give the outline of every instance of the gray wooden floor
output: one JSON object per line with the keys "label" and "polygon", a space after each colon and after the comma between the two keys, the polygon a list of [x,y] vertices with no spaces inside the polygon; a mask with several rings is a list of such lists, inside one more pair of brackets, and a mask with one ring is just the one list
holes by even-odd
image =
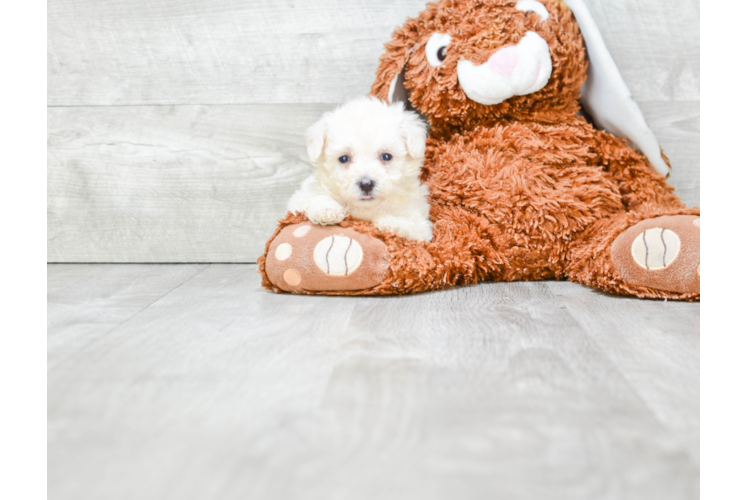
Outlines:
{"label": "gray wooden floor", "polygon": [[699,498],[699,304],[639,300],[608,295],[568,282],[488,284],[401,298],[346,298],[277,295],[261,290],[255,265],[48,265],[48,485],[51,500],[248,499],[684,499]]}

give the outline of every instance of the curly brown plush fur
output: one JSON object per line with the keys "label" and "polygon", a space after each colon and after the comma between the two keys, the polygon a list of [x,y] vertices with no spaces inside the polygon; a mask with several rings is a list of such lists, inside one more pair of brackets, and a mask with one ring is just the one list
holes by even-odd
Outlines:
{"label": "curly brown plush fur", "polygon": [[[395,31],[378,68],[371,95],[387,100],[391,81],[404,69],[404,84],[413,107],[426,117],[432,127],[422,179],[430,187],[434,238],[430,243],[413,242],[376,231],[370,224],[349,219],[340,224],[385,242],[389,256],[389,269],[382,283],[362,291],[322,292],[301,288],[296,292],[357,295],[410,293],[484,281],[567,279],[612,292],[648,298],[699,300],[698,285],[686,292],[675,292],[668,286],[653,287],[627,282],[611,258],[611,246],[620,234],[640,221],[666,215],[698,215],[700,210],[686,208],[663,177],[652,168],[645,157],[628,146],[625,141],[595,128],[580,116],[579,94],[587,72],[584,42],[571,12],[561,0],[542,0],[551,17],[542,23],[539,15],[514,9],[517,0],[445,0],[431,4],[417,17],[409,20]],[[470,100],[460,86],[455,65],[462,58],[481,65],[502,46],[516,44],[528,30],[536,31],[548,44],[554,69],[546,86],[533,94],[513,97],[491,107]],[[424,46],[434,31],[453,35],[444,63],[435,68],[427,63]],[[288,214],[267,245],[287,226],[306,220],[301,214]],[[259,262],[265,288],[281,291],[266,274],[267,250]]]}

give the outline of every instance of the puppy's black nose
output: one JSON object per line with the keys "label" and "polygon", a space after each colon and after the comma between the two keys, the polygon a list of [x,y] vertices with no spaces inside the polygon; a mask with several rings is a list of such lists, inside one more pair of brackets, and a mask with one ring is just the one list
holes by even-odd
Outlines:
{"label": "puppy's black nose", "polygon": [[364,179],[359,182],[359,186],[361,190],[364,194],[369,194],[373,190],[375,186],[375,182],[372,180],[368,179]]}

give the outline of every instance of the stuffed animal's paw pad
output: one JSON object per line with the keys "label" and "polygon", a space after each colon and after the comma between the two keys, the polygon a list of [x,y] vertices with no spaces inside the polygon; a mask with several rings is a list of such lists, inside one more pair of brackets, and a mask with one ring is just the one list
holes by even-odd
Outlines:
{"label": "stuffed animal's paw pad", "polygon": [[357,232],[353,229],[336,226],[322,226],[307,223],[286,226],[270,244],[265,270],[271,282],[281,290],[300,293],[318,291],[343,292],[367,289],[377,285],[383,280],[389,268],[389,256],[386,245],[380,240]]}
{"label": "stuffed animal's paw pad", "polygon": [[685,215],[655,217],[642,221],[629,228],[618,236],[611,247],[611,257],[614,266],[626,284],[679,293],[700,293],[700,220],[697,216]]}
{"label": "stuffed animal's paw pad", "polygon": [[316,245],[313,256],[315,263],[320,270],[329,276],[347,276],[357,270],[363,260],[363,251],[359,243],[349,237],[342,235],[332,235],[325,238]]}
{"label": "stuffed animal's paw pad", "polygon": [[673,231],[667,229],[656,227],[641,232],[635,239],[632,245],[631,250],[632,256],[634,260],[641,268],[652,271],[665,269],[673,263],[679,254],[681,244],[680,239]]}

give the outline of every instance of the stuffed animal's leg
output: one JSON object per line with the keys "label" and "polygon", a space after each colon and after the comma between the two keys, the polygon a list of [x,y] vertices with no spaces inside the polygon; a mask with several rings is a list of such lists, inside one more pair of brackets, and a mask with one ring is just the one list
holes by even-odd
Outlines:
{"label": "stuffed animal's leg", "polygon": [[438,289],[453,285],[473,283],[494,277],[503,262],[496,250],[500,245],[501,234],[484,219],[455,206],[433,210],[434,236],[431,242],[409,241],[387,232],[380,232],[370,223],[349,219],[336,226],[319,226],[311,224],[303,215],[287,215],[267,245],[265,254],[258,260],[259,271],[263,276],[263,287],[277,291],[311,294],[378,295],[411,293]]}
{"label": "stuffed animal's leg", "polygon": [[638,212],[628,212],[597,222],[580,236],[568,253],[566,273],[569,279],[615,293],[628,294],[644,298],[664,298],[684,300],[700,300],[700,212],[698,208],[677,210],[662,208]]}
{"label": "stuffed animal's leg", "polygon": [[[599,155],[598,159],[618,186],[626,210],[638,212],[655,209],[662,209],[677,210],[686,207],[674,192],[674,188],[668,184],[666,178],[655,170],[643,155],[630,147],[625,140],[599,130],[594,130],[593,135],[598,147],[594,150]],[[662,157],[669,163],[663,153]]]}

